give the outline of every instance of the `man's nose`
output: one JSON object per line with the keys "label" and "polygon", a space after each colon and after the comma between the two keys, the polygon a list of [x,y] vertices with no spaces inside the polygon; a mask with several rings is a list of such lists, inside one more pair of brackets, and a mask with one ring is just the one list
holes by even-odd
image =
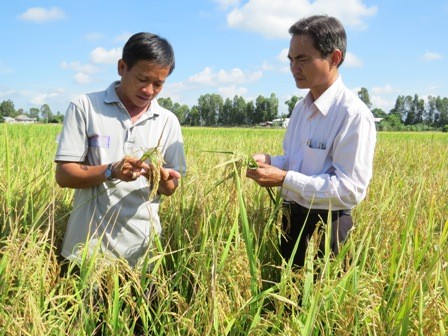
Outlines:
{"label": "man's nose", "polygon": [[152,95],[154,92],[154,88],[152,84],[148,84],[143,87],[143,91],[148,95]]}

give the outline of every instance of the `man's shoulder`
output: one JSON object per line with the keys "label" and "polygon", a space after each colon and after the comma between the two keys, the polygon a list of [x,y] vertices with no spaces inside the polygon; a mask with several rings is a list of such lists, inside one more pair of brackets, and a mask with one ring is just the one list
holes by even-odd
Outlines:
{"label": "man's shoulder", "polygon": [[157,114],[170,121],[178,121],[178,119],[176,115],[171,111],[161,106],[157,101],[158,100],[154,100],[151,104],[154,104],[152,105],[153,111],[153,113]]}
{"label": "man's shoulder", "polygon": [[116,82],[115,82],[105,89],[102,90],[89,92],[81,94],[72,99],[72,102],[77,103],[85,104],[87,102],[99,101],[102,102],[113,102],[117,100],[118,98],[115,92],[115,88]]}
{"label": "man's shoulder", "polygon": [[359,114],[362,115],[371,115],[371,112],[367,105],[351,90],[347,88],[345,88],[340,96],[339,103],[348,114],[352,116]]}
{"label": "man's shoulder", "polygon": [[91,102],[103,101],[103,103],[106,95],[106,90],[102,90],[104,91],[99,91],[80,94],[71,100],[72,103],[78,106],[83,106],[93,103]]}

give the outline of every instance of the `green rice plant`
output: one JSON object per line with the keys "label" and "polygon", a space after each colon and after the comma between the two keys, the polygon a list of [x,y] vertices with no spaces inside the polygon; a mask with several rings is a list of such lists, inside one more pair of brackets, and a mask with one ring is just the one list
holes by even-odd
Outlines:
{"label": "green rice plant", "polygon": [[[160,180],[160,170],[164,163],[163,157],[158,145],[156,147],[145,150],[145,151],[140,158],[140,161],[148,161],[151,168],[148,173],[148,183],[151,188],[151,192],[148,199],[152,200],[157,194],[158,188]],[[159,141],[160,143],[160,138]]]}
{"label": "green rice plant", "polygon": [[[110,261],[100,253],[85,255],[76,273],[73,264],[68,276],[61,278],[56,260],[57,247],[72,205],[73,190],[59,188],[55,183],[53,158],[56,147],[55,138],[61,127],[56,125],[3,125],[0,129],[0,221],[3,225],[0,242],[0,335],[89,335],[98,330],[105,335],[138,333],[160,335],[445,335],[448,323],[447,218],[448,170],[448,135],[441,133],[379,133],[374,165],[374,173],[367,197],[352,213],[356,227],[336,258],[327,253],[320,259],[315,258],[319,236],[313,237],[305,268],[296,270],[282,260],[278,251],[281,205],[277,191],[272,201],[266,190],[244,176],[245,164],[239,169],[238,155],[260,152],[281,153],[282,129],[243,129],[183,128],[188,170],[175,195],[161,200],[160,211],[163,232],[134,270],[121,261]],[[215,153],[225,144],[234,154]]]}

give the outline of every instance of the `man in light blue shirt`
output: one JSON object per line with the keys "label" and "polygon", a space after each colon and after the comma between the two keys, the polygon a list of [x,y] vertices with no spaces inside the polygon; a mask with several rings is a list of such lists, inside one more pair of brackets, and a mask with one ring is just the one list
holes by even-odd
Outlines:
{"label": "man in light blue shirt", "polygon": [[[79,260],[85,248],[89,254],[97,250],[110,257],[126,260],[131,266],[135,266],[151,245],[153,238],[162,232],[158,214],[160,195],[170,196],[175,192],[181,176],[186,170],[185,156],[180,125],[175,115],[158,104],[156,98],[175,66],[174,53],[168,41],[156,35],[144,32],[133,35],[124,46],[122,59],[118,60],[118,74],[122,79],[111,84],[106,90],[82,95],[72,101],[68,108],[56,155],[56,181],[62,187],[75,188],[73,209],[68,222],[61,253],[64,259]],[[158,169],[154,161],[140,160],[146,150],[158,148],[164,165]],[[153,199],[148,177],[152,175],[159,177],[157,193]]]}

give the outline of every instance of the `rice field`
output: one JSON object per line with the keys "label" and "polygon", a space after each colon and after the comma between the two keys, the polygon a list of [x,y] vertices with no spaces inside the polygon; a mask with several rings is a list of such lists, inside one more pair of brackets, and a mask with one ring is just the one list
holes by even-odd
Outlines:
{"label": "rice field", "polygon": [[[247,129],[183,128],[188,171],[175,195],[164,200],[160,209],[164,232],[142,261],[141,268],[135,270],[120,262],[111,263],[100,255],[83,258],[78,274],[72,271],[68,277],[60,277],[56,254],[71,207],[73,190],[58,188],[54,179],[56,137],[62,127],[55,125],[15,125],[1,124],[0,133],[0,335],[245,335],[447,335],[448,321],[448,133],[379,133],[374,166],[374,175],[367,198],[353,211],[356,228],[338,256],[332,259],[328,253],[321,259],[314,259],[315,247],[311,244],[306,265],[301,271],[294,270],[280,258],[276,247],[279,237],[279,199],[272,201],[267,190],[244,177],[244,162],[239,159],[255,152],[280,153],[284,129]],[[234,155],[209,151],[232,151]]]}

